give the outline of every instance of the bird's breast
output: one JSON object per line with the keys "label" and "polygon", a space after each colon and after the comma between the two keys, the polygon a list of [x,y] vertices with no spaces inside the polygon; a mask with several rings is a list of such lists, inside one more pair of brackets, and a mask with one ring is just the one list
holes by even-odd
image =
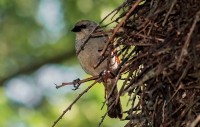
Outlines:
{"label": "bird's breast", "polygon": [[[78,55],[78,59],[82,67],[85,71],[87,73],[94,76],[99,74],[100,73],[104,70],[106,69],[107,62],[105,61],[104,61],[96,68],[93,67],[99,62],[101,56],[100,53],[99,49],[102,49],[105,45],[104,38],[90,38]],[[76,45],[76,50],[78,51],[80,50],[82,45],[83,45],[83,41],[75,41],[77,42]]]}

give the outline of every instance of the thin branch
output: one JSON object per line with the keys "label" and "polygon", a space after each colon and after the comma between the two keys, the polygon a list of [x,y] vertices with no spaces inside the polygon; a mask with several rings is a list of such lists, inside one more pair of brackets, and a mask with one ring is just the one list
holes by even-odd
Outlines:
{"label": "thin branch", "polygon": [[101,121],[99,123],[98,127],[101,127],[102,124],[109,111],[112,109],[115,103],[112,103],[108,108],[108,109],[104,114],[102,117]]}
{"label": "thin branch", "polygon": [[168,12],[167,13],[164,20],[162,24],[162,26],[164,26],[173,8],[177,1],[178,0],[173,0],[173,1]]}
{"label": "thin branch", "polygon": [[[57,85],[55,84],[57,89],[62,87],[65,86],[70,85],[74,85],[75,86],[76,84],[80,84],[79,85],[86,82],[98,79],[100,77],[98,76],[92,76],[94,77],[90,77],[82,80],[78,79],[77,79],[72,82],[62,83],[61,85]],[[77,87],[75,87],[75,88],[76,88]]]}
{"label": "thin branch", "polygon": [[99,24],[101,24],[112,14],[116,11],[118,12],[127,2],[125,2],[119,6],[112,11],[108,14],[101,20]]}
{"label": "thin branch", "polygon": [[198,115],[195,120],[191,123],[190,127],[196,127],[197,124],[200,123],[200,115]]}
{"label": "thin branch", "polygon": [[109,44],[114,38],[116,34],[119,30],[120,28],[125,22],[129,17],[131,14],[139,4],[142,0],[137,0],[136,3],[134,3],[132,7],[126,14],[125,18],[121,20],[121,21],[114,30],[113,34],[112,35],[107,42],[104,48],[101,53],[101,55],[105,55],[104,54],[107,49]]}
{"label": "thin branch", "polygon": [[195,17],[194,22],[193,21],[192,27],[191,27],[185,42],[181,51],[181,53],[178,60],[177,64],[176,69],[178,69],[182,61],[183,56],[187,55],[188,53],[187,49],[189,45],[192,35],[193,32],[197,23],[200,19],[200,11],[198,11]]}
{"label": "thin branch", "polygon": [[79,50],[76,52],[77,55],[83,50],[86,44],[94,32],[98,29],[99,25],[95,26],[95,27],[91,32],[85,39]]}
{"label": "thin branch", "polygon": [[100,77],[98,80],[97,80],[93,83],[81,93],[79,95],[70,105],[66,108],[57,120],[53,123],[52,127],[56,127],[55,126],[63,117],[70,109],[71,111],[72,106],[83,96],[86,92],[94,86],[97,82],[101,81]]}

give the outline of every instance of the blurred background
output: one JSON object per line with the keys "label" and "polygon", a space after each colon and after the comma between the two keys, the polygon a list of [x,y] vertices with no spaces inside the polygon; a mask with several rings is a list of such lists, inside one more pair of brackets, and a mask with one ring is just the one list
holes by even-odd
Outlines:
{"label": "blurred background", "polygon": [[[115,8],[121,4],[124,0],[41,0],[0,0],[0,87],[0,127],[50,127],[56,119],[60,116],[63,111],[78,95],[82,91],[90,84],[85,84],[75,91],[72,90],[72,86],[63,87],[59,89],[56,89],[54,83],[59,84],[72,81],[78,78],[84,78],[88,77],[80,67],[75,56],[74,42],[75,38],[74,34],[70,31],[75,23],[81,19],[89,19],[98,22],[102,19]],[[92,127],[97,126],[106,110],[107,109],[101,110],[100,109],[104,100],[104,90],[103,85],[99,84],[95,86],[87,93],[73,106],[72,110],[65,115],[63,119],[59,121],[57,127]],[[111,127],[122,126],[125,124],[116,119],[111,119],[106,117],[102,126],[105,127]]]}

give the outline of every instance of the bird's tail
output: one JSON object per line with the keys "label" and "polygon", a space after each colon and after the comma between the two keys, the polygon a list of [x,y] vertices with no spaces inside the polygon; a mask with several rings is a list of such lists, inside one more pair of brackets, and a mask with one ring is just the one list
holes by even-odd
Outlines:
{"label": "bird's tail", "polygon": [[113,84],[114,86],[115,79],[107,79],[106,83],[105,81],[104,84],[106,93],[106,97],[108,98],[107,104],[108,116],[112,118],[120,118],[121,120],[122,116],[122,112],[123,112],[122,110],[120,98],[119,99],[117,102],[116,99],[118,95],[117,85],[113,90]]}

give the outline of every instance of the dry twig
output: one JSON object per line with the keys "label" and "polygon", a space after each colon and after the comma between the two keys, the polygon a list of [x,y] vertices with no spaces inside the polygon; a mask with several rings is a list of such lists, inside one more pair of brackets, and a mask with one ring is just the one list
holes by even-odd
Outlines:
{"label": "dry twig", "polygon": [[98,82],[101,80],[99,79],[97,80],[93,83],[86,89],[81,93],[79,95],[71,104],[67,107],[59,117],[53,124],[52,127],[56,127],[55,126],[63,117],[67,112],[67,111],[71,110],[72,107],[84,94],[90,89]]}

